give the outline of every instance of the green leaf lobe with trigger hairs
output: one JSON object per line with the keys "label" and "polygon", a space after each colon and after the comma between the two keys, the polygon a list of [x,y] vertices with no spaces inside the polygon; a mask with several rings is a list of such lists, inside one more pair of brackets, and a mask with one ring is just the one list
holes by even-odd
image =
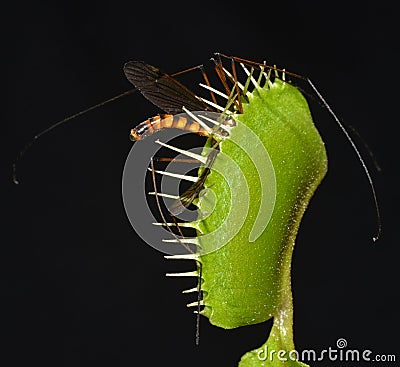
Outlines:
{"label": "green leaf lobe with trigger hairs", "polygon": [[[314,125],[306,100],[298,89],[286,82],[277,79],[271,84],[254,90],[249,97],[249,102],[243,101],[243,113],[234,116],[237,121],[256,133],[268,152],[275,172],[275,177],[269,177],[276,182],[276,199],[271,219],[262,234],[253,242],[248,241],[259,210],[261,199],[261,188],[266,187],[268,192],[268,182],[260,182],[259,175],[253,161],[266,159],[262,155],[250,158],[242,147],[253,142],[242,139],[227,139],[220,142],[220,151],[234,160],[246,178],[250,197],[250,206],[244,212],[237,205],[234,215],[247,217],[234,238],[220,248],[199,257],[202,267],[202,288],[205,307],[202,312],[214,325],[228,329],[263,322],[273,317],[274,325],[266,345],[281,348],[288,351],[294,349],[292,326],[293,313],[290,274],[291,262],[295,239],[302,216],[314,192],[327,171],[327,157],[323,141]],[[201,234],[209,233],[219,228],[226,218],[233,200],[240,200],[240,196],[247,188],[241,187],[230,187],[219,173],[212,171],[205,181],[205,188],[209,188],[198,202],[200,211],[212,213],[198,224],[200,245],[206,250],[218,245],[203,242]],[[240,366],[280,366],[279,362],[260,361],[255,350],[243,356]],[[210,207],[209,190],[213,190],[217,202],[215,207]],[[231,134],[233,138],[241,128],[233,127]],[[287,362],[284,366],[293,365],[299,366],[300,362]],[[231,140],[240,141],[239,146]],[[217,156],[215,165],[221,157]],[[222,233],[221,240],[225,237]]]}

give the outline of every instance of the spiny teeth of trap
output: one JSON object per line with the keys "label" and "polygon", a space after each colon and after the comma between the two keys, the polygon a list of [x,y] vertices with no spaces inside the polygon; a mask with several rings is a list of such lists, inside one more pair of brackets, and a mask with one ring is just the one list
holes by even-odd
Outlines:
{"label": "spiny teeth of trap", "polygon": [[268,72],[262,71],[264,72],[262,72],[266,79],[266,85],[267,83],[270,88],[272,84],[271,79],[271,74],[272,70],[270,69],[269,68]]}
{"label": "spiny teeth of trap", "polygon": [[[263,75],[264,76],[266,76],[264,69],[266,69],[262,66],[260,66],[260,71],[259,76],[257,80],[258,85],[262,86],[261,85]],[[265,60],[264,62],[264,66],[266,64]]]}
{"label": "spiny teeth of trap", "polygon": [[222,112],[224,112],[228,114],[230,114],[233,112],[229,111],[224,111],[226,110],[225,108],[218,105],[213,102],[210,101],[202,97],[199,98],[205,103],[217,109]]}
{"label": "spiny teeth of trap", "polygon": [[[178,255],[168,255],[164,256],[165,259],[180,260],[186,260],[197,261],[198,259],[198,255],[196,254],[182,254]],[[199,273],[196,271],[190,271],[192,272],[176,273],[167,273],[166,276],[173,277],[199,277]],[[195,287],[185,290],[181,292],[185,294],[188,293],[192,293],[197,292],[199,291],[199,287]]]}
{"label": "spiny teeth of trap", "polygon": [[[228,76],[231,80],[235,80],[235,79],[231,73],[225,68],[223,66],[223,70]],[[244,86],[239,82],[236,83],[238,83],[238,87],[243,91],[245,90]]]}
{"label": "spiny teeth of trap", "polygon": [[199,276],[198,272],[196,271],[191,271],[191,272],[173,273],[166,273],[166,276],[171,277],[194,277],[198,278]]}
{"label": "spiny teeth of trap", "polygon": [[[168,255],[164,256],[165,259],[172,260],[186,260],[197,261],[199,257],[197,254],[180,254],[178,255]],[[194,277],[199,278],[199,274],[198,271],[189,271],[191,272],[175,273],[167,273],[166,276],[171,277]],[[185,294],[188,293],[192,293],[197,292],[199,291],[199,287],[195,287],[185,290],[181,292]]]}
{"label": "spiny teeth of trap", "polygon": [[[155,173],[171,177],[186,180],[192,182],[196,182],[198,179],[198,177],[193,176],[185,175],[174,173],[167,171],[154,170]],[[147,169],[151,172],[152,172],[152,169],[150,168]],[[168,194],[163,194],[166,195]]]}
{"label": "spiny teeth of trap", "polygon": [[226,125],[217,121],[206,116],[202,116],[202,118],[210,122],[219,128],[220,128],[230,133],[232,126],[230,125]]}
{"label": "spiny teeth of trap", "polygon": [[190,253],[191,254],[185,254],[169,255],[165,255],[164,257],[165,259],[176,260],[197,260],[199,255]]}
{"label": "spiny teeth of trap", "polygon": [[243,63],[240,63],[241,66],[248,77],[251,81],[254,87],[258,90],[262,89],[261,88],[260,86],[254,78],[253,76],[254,68],[251,68],[251,72],[247,69]]}
{"label": "spiny teeth of trap", "polygon": [[157,139],[155,142],[156,143],[160,145],[170,149],[177,152],[185,155],[189,157],[197,160],[204,164],[207,162],[207,157],[202,156],[198,154],[182,149],[178,148],[168,144],[164,143]]}
{"label": "spiny teeth of trap", "polygon": [[185,112],[193,119],[197,122],[206,130],[208,134],[210,134],[212,133],[212,129],[199,118],[186,108],[183,105],[182,110]]}
{"label": "spiny teeth of trap", "polygon": [[197,246],[200,246],[199,242],[198,237],[191,237],[191,238],[173,239],[162,239],[162,242],[169,243],[178,243],[189,244],[193,244]]}
{"label": "spiny teeth of trap", "polygon": [[180,197],[176,195],[166,194],[167,193],[152,192],[148,192],[148,195],[153,195],[153,196],[157,195],[158,196],[167,198],[172,199],[178,200]]}
{"label": "spiny teeth of trap", "polygon": [[199,305],[201,306],[205,306],[204,301],[202,300],[200,300],[200,302],[197,301],[187,304],[187,307],[198,307]]}
{"label": "spiny teeth of trap", "polygon": [[194,293],[199,291],[198,287],[195,287],[190,289],[184,290],[182,292],[183,294],[192,293]]}
{"label": "spiny teeth of trap", "polygon": [[[255,69],[252,66],[251,71],[242,63],[239,63],[247,76],[247,78],[244,86],[238,82],[238,86],[248,98],[252,93],[248,90],[250,81],[254,87],[258,90],[263,88],[262,85],[262,79],[264,76],[265,80],[264,87],[266,83],[269,87],[274,86],[270,79],[272,69],[270,69],[266,72],[264,67],[260,65],[260,72],[257,80],[253,77]],[[232,79],[231,73],[224,68],[225,73]],[[285,81],[285,69],[283,69],[282,74],[282,80]],[[279,78],[279,72],[275,68],[275,75]],[[266,65],[266,62],[263,63]]]}
{"label": "spiny teeth of trap", "polygon": [[205,84],[199,83],[200,86],[220,96],[227,100],[230,98],[224,93],[212,87]]}
{"label": "spiny teeth of trap", "polygon": [[[217,94],[222,96],[228,100],[228,104],[224,107],[221,106],[213,102],[206,99],[207,98],[199,97],[200,100],[209,105],[222,112],[223,114],[228,115],[233,114],[233,112],[229,111],[229,108],[236,99],[237,98],[237,94],[233,96],[233,95],[235,91],[235,85],[232,91],[230,96],[229,96],[209,86],[200,83],[200,87],[201,86],[216,93]],[[201,117],[205,118],[205,115]]]}
{"label": "spiny teeth of trap", "polygon": [[[173,222],[162,223],[154,222],[153,225],[158,226],[174,226],[178,225],[179,227],[183,227],[192,228],[195,226],[196,222],[185,222],[171,223]],[[160,195],[159,193],[158,195]],[[179,200],[179,197],[178,198]]]}

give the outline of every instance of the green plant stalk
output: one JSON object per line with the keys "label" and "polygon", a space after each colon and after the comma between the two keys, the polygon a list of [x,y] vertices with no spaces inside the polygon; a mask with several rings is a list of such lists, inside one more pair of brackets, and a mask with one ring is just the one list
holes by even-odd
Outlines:
{"label": "green plant stalk", "polygon": [[[200,245],[204,250],[219,249],[198,257],[202,267],[202,284],[204,307],[202,314],[208,318],[213,325],[228,329],[262,322],[274,318],[273,328],[266,343],[258,349],[245,354],[239,363],[240,367],[255,366],[305,366],[300,361],[283,362],[275,355],[273,361],[259,359],[259,352],[267,346],[268,350],[294,350],[293,333],[293,313],[291,283],[291,263],[295,240],[302,217],[313,194],[327,172],[327,158],[324,144],[314,124],[306,101],[298,89],[286,82],[276,79],[274,83],[255,89],[249,97],[248,103],[243,100],[243,113],[235,116],[240,125],[233,128],[231,134],[232,138],[220,142],[220,151],[234,160],[246,178],[250,199],[249,207],[241,206],[241,195],[247,188],[228,184],[219,173],[212,171],[205,183],[206,192],[199,200],[198,205],[201,212],[212,213],[194,226],[198,229]],[[269,180],[276,179],[276,200],[271,219],[262,234],[252,243],[248,240],[260,206],[260,192],[262,187],[266,187],[268,192],[269,182],[260,182],[259,175],[253,161],[267,159],[262,156],[250,157],[245,153],[247,141],[241,138],[241,123],[256,133],[268,152],[276,175]],[[215,231],[225,221],[233,200],[236,204],[234,216],[246,216],[244,223],[235,237],[222,247],[202,240],[202,235]],[[218,200],[215,207],[211,207],[212,197],[211,189]],[[218,155],[214,166],[223,165],[223,157]],[[232,183],[238,173],[232,172]],[[240,146],[232,142],[239,139]],[[226,236],[221,233],[221,242]]]}

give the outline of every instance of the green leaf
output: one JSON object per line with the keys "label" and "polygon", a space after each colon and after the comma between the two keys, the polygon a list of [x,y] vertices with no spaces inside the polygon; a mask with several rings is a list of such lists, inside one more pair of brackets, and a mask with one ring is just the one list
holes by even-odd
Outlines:
{"label": "green leaf", "polygon": [[[302,217],[313,194],[327,171],[327,157],[323,141],[314,125],[306,100],[296,87],[277,79],[263,88],[257,88],[250,94],[248,103],[243,103],[243,113],[235,115],[237,126],[233,128],[229,139],[220,142],[220,153],[216,158],[212,173],[207,178],[205,184],[206,190],[198,203],[200,211],[209,215],[197,225],[201,248],[199,260],[202,265],[202,286],[205,307],[202,313],[215,325],[227,329],[258,323],[274,318],[274,324],[266,345],[269,349],[289,351],[294,349],[292,326],[293,313],[290,274],[292,255],[296,236]],[[259,359],[256,350],[244,355],[239,366],[304,366],[301,362],[265,361]],[[228,169],[224,168],[230,159],[235,163]]]}

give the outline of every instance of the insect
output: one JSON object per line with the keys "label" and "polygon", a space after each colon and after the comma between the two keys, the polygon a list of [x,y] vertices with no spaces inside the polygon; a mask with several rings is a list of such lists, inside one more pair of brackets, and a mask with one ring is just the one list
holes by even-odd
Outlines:
{"label": "insect", "polygon": [[173,77],[198,68],[196,67],[189,69],[170,75],[153,66],[140,61],[130,61],[124,65],[124,71],[126,76],[131,83],[136,87],[127,91],[72,115],[57,122],[35,135],[19,152],[13,163],[12,168],[13,172],[12,177],[14,183],[18,185],[17,172],[17,165],[21,159],[36,141],[53,130],[66,123],[89,112],[133,93],[139,90],[147,99],[168,113],[147,120],[140,124],[134,129],[131,130],[130,138],[133,140],[139,140],[144,138],[156,130],[169,127],[180,128],[201,134],[208,135],[197,125],[196,121],[186,120],[174,120],[173,114],[181,112],[184,105],[191,110],[213,110]]}
{"label": "insect", "polygon": [[[148,99],[153,103],[168,113],[149,118],[141,123],[131,130],[130,137],[133,141],[143,140],[150,135],[162,129],[175,128],[191,132],[203,136],[210,137],[218,135],[226,136],[226,132],[223,128],[217,129],[211,129],[199,118],[189,111],[205,110],[206,111],[215,110],[174,78],[163,72],[159,69],[153,66],[140,61],[130,61],[124,65],[124,72],[128,80]],[[218,145],[214,140],[214,149],[210,154],[203,170],[200,176],[170,208],[170,212],[174,217],[178,215],[194,201],[198,196],[210,171],[215,158],[218,153],[216,149]],[[232,120],[227,119],[221,123],[225,125],[232,124]],[[184,117],[179,113],[183,111],[189,112]],[[208,79],[203,72],[206,82],[208,82]]]}
{"label": "insect", "polygon": [[144,96],[167,113],[155,116],[144,121],[131,130],[130,138],[134,141],[141,140],[153,133],[159,130],[167,128],[175,128],[195,133],[204,136],[210,136],[211,132],[222,134],[224,131],[213,131],[194,115],[189,112],[189,116],[183,117],[180,113],[184,111],[215,111],[210,106],[174,78],[155,67],[140,61],[130,61],[124,65],[124,71],[127,78]]}

